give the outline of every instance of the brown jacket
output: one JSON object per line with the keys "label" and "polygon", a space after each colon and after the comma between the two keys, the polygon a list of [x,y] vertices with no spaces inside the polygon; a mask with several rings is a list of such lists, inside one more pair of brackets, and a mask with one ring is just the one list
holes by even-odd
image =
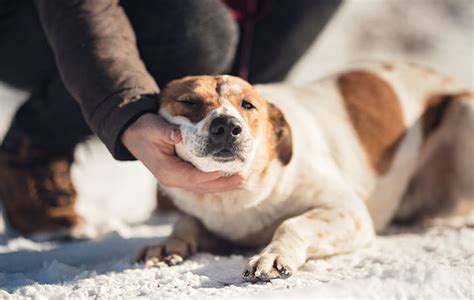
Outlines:
{"label": "brown jacket", "polygon": [[135,35],[127,17],[117,0],[36,0],[36,4],[44,30],[54,54],[57,66],[61,76],[67,88],[74,98],[80,103],[86,120],[91,128],[105,144],[116,159],[123,160],[133,159],[133,157],[120,141],[121,134],[128,125],[145,112],[157,112],[157,96],[159,89],[155,81],[147,71],[140,58],[136,43]]}

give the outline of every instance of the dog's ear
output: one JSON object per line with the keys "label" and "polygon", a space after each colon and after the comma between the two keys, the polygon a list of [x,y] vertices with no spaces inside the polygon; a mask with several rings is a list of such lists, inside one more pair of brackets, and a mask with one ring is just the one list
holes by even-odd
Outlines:
{"label": "dog's ear", "polygon": [[287,165],[290,161],[292,157],[293,152],[292,145],[292,135],[291,130],[282,112],[274,105],[268,102],[268,107],[269,119],[271,124],[272,144],[278,158],[282,163],[283,165]]}

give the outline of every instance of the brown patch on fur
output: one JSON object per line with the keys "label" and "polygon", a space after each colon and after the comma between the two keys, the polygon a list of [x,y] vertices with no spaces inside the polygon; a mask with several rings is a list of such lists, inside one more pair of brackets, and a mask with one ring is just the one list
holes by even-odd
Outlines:
{"label": "brown patch on fur", "polygon": [[167,212],[176,211],[177,209],[173,201],[167,194],[163,192],[163,190],[158,187],[157,192],[157,205],[156,210],[160,212]]}
{"label": "brown patch on fur", "polygon": [[409,66],[413,68],[418,70],[421,73],[420,76],[429,76],[433,78],[437,78],[439,79],[441,84],[456,84],[454,80],[450,77],[446,75],[439,72],[433,68],[426,65],[422,65],[417,63],[408,63]]}
{"label": "brown patch on fur", "polygon": [[[197,123],[205,117],[209,111],[219,106],[219,98],[216,90],[217,84],[213,77],[206,76],[192,77],[187,77],[170,82],[165,88],[161,94],[160,99],[160,110],[164,110],[173,116],[182,116],[188,118],[192,123]],[[196,105],[194,108],[181,102],[183,100],[190,100],[195,101]]]}
{"label": "brown patch on fur", "polygon": [[360,224],[357,220],[355,223],[355,227],[356,231],[360,231]]}
{"label": "brown patch on fur", "polygon": [[363,71],[353,71],[339,76],[338,85],[341,93],[343,97],[344,103],[350,119],[360,141],[366,152],[370,165],[380,174],[386,173],[389,169],[399,144],[403,137],[406,129],[404,123],[402,110],[397,96],[389,84],[377,76],[369,72]]}
{"label": "brown patch on fur", "polygon": [[425,111],[422,117],[422,127],[423,141],[426,141],[429,137],[441,124],[446,113],[453,101],[458,101],[462,99],[474,97],[473,93],[469,91],[464,91],[464,92],[453,94],[437,94],[430,96],[426,102],[426,106]]}
{"label": "brown patch on fur", "polygon": [[315,220],[327,223],[333,222],[337,217],[344,217],[345,215],[341,212],[336,211],[332,208],[331,208],[323,206],[306,212],[305,212],[304,216],[308,219],[311,220]]}
{"label": "brown patch on fur", "polygon": [[307,212],[306,211],[305,215],[307,218],[312,219],[319,219],[321,215],[321,210],[311,210]]}
{"label": "brown patch on fur", "polygon": [[384,63],[383,65],[382,63],[382,68],[388,71],[392,71],[394,68],[393,64],[388,63]]}
{"label": "brown patch on fur", "polygon": [[269,119],[271,126],[270,128],[269,143],[272,147],[274,149],[274,153],[282,163],[283,165],[287,165],[290,161],[292,157],[293,152],[292,145],[292,133],[290,128],[283,114],[274,104],[268,103],[268,109]]}
{"label": "brown patch on fur", "polygon": [[426,65],[415,63],[412,62],[407,64],[422,71],[428,74],[430,74],[434,73],[439,74],[436,70]]}

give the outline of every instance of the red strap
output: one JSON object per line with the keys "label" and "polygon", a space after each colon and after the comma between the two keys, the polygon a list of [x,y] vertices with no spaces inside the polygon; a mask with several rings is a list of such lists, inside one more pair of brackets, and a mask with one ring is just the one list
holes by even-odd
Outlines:
{"label": "red strap", "polygon": [[267,10],[270,0],[222,0],[228,7],[232,16],[239,24],[241,31],[241,36],[240,55],[238,58],[239,64],[237,70],[237,75],[244,79],[248,79],[249,66],[256,22]]}

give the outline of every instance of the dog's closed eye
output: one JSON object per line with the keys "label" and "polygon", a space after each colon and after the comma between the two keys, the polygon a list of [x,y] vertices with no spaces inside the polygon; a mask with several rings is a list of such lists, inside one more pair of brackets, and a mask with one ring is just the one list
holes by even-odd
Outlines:
{"label": "dog's closed eye", "polygon": [[179,104],[180,103],[191,110],[197,110],[201,105],[201,101],[194,99],[181,99],[183,100],[178,100]]}

